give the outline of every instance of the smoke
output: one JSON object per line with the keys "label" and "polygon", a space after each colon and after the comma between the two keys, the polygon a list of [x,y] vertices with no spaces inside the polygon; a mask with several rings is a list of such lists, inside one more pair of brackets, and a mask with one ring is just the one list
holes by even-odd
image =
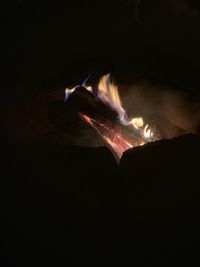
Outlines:
{"label": "smoke", "polygon": [[171,88],[166,86],[152,86],[146,83],[136,85],[128,86],[119,86],[119,92],[121,92],[123,99],[123,103],[130,117],[133,116],[143,116],[150,125],[152,124],[159,128],[162,133],[162,138],[171,138],[189,132],[194,133],[198,133],[200,128],[200,102],[196,101],[191,101],[187,93],[180,91],[175,88]]}

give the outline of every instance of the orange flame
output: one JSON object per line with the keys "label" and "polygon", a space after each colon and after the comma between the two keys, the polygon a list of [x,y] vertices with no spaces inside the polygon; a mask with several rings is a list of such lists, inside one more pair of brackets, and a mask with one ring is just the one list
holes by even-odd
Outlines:
{"label": "orange flame", "polygon": [[126,118],[128,117],[124,108],[123,108],[121,100],[119,94],[117,85],[116,85],[112,82],[110,78],[110,74],[108,74],[103,76],[100,80],[98,85],[99,91],[99,96],[101,100],[105,103],[107,103],[113,107],[117,112],[120,120],[122,124],[127,125],[131,125],[133,126],[135,130],[141,130],[141,132],[142,138],[148,141],[152,141],[153,134],[151,130],[148,125],[148,124],[145,125],[142,117],[136,118],[129,120]]}

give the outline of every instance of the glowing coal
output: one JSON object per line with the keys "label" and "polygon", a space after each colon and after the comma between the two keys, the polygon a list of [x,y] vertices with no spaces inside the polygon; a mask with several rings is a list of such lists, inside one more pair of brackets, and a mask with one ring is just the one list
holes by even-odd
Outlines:
{"label": "glowing coal", "polygon": [[80,118],[95,130],[102,138],[118,160],[120,159],[124,151],[136,146],[139,146],[157,139],[147,123],[146,125],[142,117],[129,118],[122,104],[118,90],[117,86],[111,79],[109,73],[101,78],[97,87],[93,88],[93,86],[87,86],[86,81],[82,85],[78,85],[71,89],[66,88],[65,93],[65,102],[70,97],[75,94],[80,94],[83,100],[87,98],[90,108],[87,110],[80,110],[79,113]]}

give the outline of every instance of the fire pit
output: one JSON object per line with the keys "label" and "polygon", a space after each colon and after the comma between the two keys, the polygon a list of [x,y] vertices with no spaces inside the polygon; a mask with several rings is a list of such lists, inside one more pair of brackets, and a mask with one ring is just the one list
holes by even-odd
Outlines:
{"label": "fire pit", "polygon": [[75,86],[74,88],[65,90],[65,103],[70,98],[76,97],[81,102],[86,104],[80,108],[78,114],[82,120],[96,131],[113,153],[118,162],[124,151],[137,146],[144,145],[145,143],[154,141],[159,139],[159,134],[153,132],[147,123],[145,123],[143,117],[128,117],[127,113],[120,98],[117,85],[112,80],[109,73],[100,79],[98,85],[92,86],[87,85],[87,80],[83,84]]}

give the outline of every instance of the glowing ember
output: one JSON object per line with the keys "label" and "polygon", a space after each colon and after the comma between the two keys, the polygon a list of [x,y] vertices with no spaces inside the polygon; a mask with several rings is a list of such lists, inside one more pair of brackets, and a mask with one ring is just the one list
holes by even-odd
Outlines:
{"label": "glowing ember", "polygon": [[65,102],[71,94],[76,90],[81,87],[90,92],[102,102],[108,107],[115,111],[118,118],[118,125],[114,125],[108,121],[100,122],[99,119],[91,117],[90,115],[81,113],[79,114],[82,119],[88,124],[96,130],[96,131],[108,145],[111,149],[117,158],[120,159],[124,151],[133,147],[145,144],[146,143],[155,140],[153,133],[147,123],[146,126],[142,117],[128,119],[126,112],[122,105],[117,86],[111,81],[109,73],[100,79],[99,83],[95,92],[93,91],[93,87],[86,85],[87,80],[80,86],[75,86],[74,88],[65,90]]}
{"label": "glowing ember", "polygon": [[88,115],[82,114],[80,113],[81,118],[93,127],[102,138],[110,145],[113,150],[117,155],[118,158],[122,158],[121,157],[124,151],[133,147],[133,145],[128,142],[120,133],[113,128],[109,128],[109,126],[105,124],[99,123],[87,116]]}

